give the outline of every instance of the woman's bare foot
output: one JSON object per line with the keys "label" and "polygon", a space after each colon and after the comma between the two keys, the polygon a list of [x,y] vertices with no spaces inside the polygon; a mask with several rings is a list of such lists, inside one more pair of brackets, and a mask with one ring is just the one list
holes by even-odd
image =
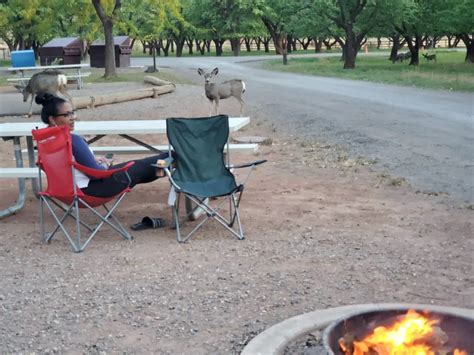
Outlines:
{"label": "woman's bare foot", "polygon": [[165,172],[164,169],[166,166],[166,161],[161,159],[158,159],[156,165],[157,166],[156,175],[158,177],[163,177],[165,176]]}

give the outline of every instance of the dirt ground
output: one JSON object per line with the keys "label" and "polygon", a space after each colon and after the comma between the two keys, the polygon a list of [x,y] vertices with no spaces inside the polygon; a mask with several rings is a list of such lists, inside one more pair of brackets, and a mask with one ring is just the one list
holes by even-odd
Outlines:
{"label": "dirt ground", "polygon": [[[236,354],[255,335],[286,318],[317,309],[368,302],[404,302],[473,307],[472,208],[442,196],[426,195],[405,184],[403,179],[389,175],[367,161],[351,159],[342,149],[326,145],[322,142],[295,139],[275,130],[269,117],[252,107],[247,107],[252,124],[233,136],[259,135],[271,138],[273,144],[261,146],[257,156],[233,154],[233,162],[264,158],[269,160],[252,174],[243,197],[241,212],[246,239],[241,241],[230,236],[217,224],[211,223],[188,243],[178,244],[171,228],[133,232],[134,241],[128,242],[104,228],[83,253],[73,254],[60,234],[48,245],[41,244],[37,201],[30,188],[24,210],[0,221],[0,315],[0,353],[142,354]],[[201,87],[180,84],[173,94],[79,111],[80,120],[118,119],[155,119],[180,116],[193,117],[207,115],[208,107]],[[162,180],[136,187],[119,209],[118,216],[127,227],[145,216],[160,216],[171,221],[167,205],[168,181]],[[4,180],[0,188],[2,210],[16,199],[15,181]],[[1,142],[0,147],[2,166],[14,166],[11,142]],[[233,115],[238,114],[238,104],[228,100],[221,103],[221,111]],[[120,83],[87,88],[103,92],[125,89]],[[129,144],[116,137],[106,137],[101,144]],[[164,137],[146,136],[148,142],[161,143]],[[20,119],[6,116],[0,123]]]}

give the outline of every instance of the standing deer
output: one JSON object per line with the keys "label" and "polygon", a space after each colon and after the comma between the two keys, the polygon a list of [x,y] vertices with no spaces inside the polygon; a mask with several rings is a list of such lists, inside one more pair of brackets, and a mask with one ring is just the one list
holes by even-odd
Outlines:
{"label": "standing deer", "polygon": [[237,79],[227,81],[220,83],[214,83],[210,80],[219,73],[218,68],[214,68],[210,73],[205,72],[203,69],[199,68],[198,71],[199,75],[204,76],[205,82],[205,92],[206,96],[209,100],[210,106],[209,117],[212,113],[212,104],[215,103],[215,114],[218,115],[219,113],[219,100],[228,98],[232,96],[236,98],[240,102],[241,106],[240,112],[240,116],[242,116],[244,104],[244,99],[243,101],[242,96],[246,89],[246,86],[244,81]]}
{"label": "standing deer", "polygon": [[436,54],[430,54],[432,55],[425,53],[422,54],[423,56],[426,60],[428,62],[432,60],[434,60],[434,62],[437,62],[436,58]]}
{"label": "standing deer", "polygon": [[23,98],[23,102],[27,102],[29,96],[31,95],[31,99],[30,108],[28,114],[29,118],[32,114],[32,106],[35,94],[39,92],[47,92],[53,94],[57,96],[64,96],[71,101],[71,97],[66,89],[67,83],[67,78],[62,72],[55,70],[45,70],[45,71],[34,74],[30,79],[27,85],[22,90]]}

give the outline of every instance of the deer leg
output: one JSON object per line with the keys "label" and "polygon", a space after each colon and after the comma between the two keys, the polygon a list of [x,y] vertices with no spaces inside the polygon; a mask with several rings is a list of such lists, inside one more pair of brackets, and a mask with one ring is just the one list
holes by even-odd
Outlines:
{"label": "deer leg", "polygon": [[216,99],[215,102],[215,115],[219,115],[219,99]]}
{"label": "deer leg", "polygon": [[214,103],[213,100],[209,100],[209,118],[212,114],[213,106]]}
{"label": "deer leg", "polygon": [[240,117],[242,117],[244,105],[244,100],[240,97],[236,97],[236,98],[240,103]]}

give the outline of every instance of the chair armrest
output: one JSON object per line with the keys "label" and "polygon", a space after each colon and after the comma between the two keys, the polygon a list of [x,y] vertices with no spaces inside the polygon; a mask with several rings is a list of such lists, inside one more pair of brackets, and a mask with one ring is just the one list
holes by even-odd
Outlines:
{"label": "chair armrest", "polygon": [[94,178],[98,179],[110,177],[112,175],[119,172],[126,171],[135,163],[132,161],[119,168],[113,169],[103,170],[93,169],[80,164],[76,162],[73,162],[73,166],[88,176]]}
{"label": "chair armrest", "polygon": [[231,169],[231,168],[235,169],[248,167],[255,166],[256,166],[264,163],[268,161],[265,159],[263,160],[259,160],[252,162],[240,164],[233,164],[227,165],[227,168]]}

